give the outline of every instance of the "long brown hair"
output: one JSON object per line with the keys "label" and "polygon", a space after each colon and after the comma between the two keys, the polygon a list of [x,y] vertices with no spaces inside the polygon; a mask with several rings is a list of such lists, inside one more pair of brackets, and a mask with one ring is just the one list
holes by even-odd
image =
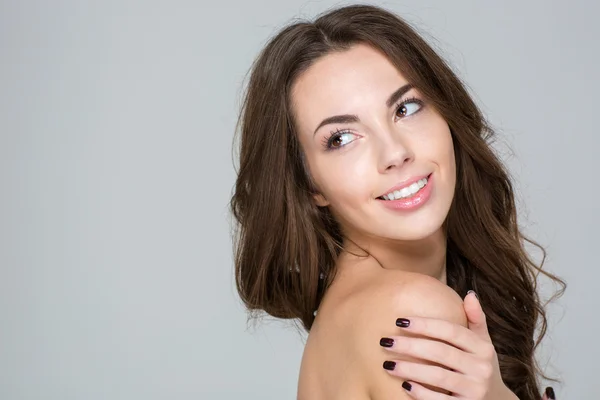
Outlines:
{"label": "long brown hair", "polygon": [[[448,123],[453,138],[457,172],[457,181],[454,199],[445,223],[447,231],[447,282],[462,298],[470,288],[477,292],[487,317],[488,328],[497,352],[503,381],[521,400],[540,399],[538,376],[555,381],[542,373],[534,357],[534,352],[546,332],[547,322],[544,307],[537,292],[537,275],[541,273],[563,286],[550,300],[562,295],[566,287],[566,282],[541,269],[547,253],[542,247],[525,236],[518,227],[513,189],[508,172],[490,146],[494,132],[461,82],[446,63],[406,21],[386,10],[372,5],[354,5],[334,9],[312,21],[301,21],[287,26],[268,42],[253,64],[237,127],[241,135],[239,170],[230,206],[238,225],[234,242],[236,284],[240,296],[249,310],[265,312],[275,317],[299,319],[308,332],[314,320],[314,313],[335,274],[336,259],[342,248],[341,229],[327,207],[317,208],[311,195],[317,191],[308,171],[297,135],[290,95],[294,80],[318,59],[332,52],[343,51],[358,43],[365,43],[381,51],[438,111]],[[524,249],[525,241],[542,250],[543,260],[537,265]],[[534,342],[536,328],[541,330]]]}

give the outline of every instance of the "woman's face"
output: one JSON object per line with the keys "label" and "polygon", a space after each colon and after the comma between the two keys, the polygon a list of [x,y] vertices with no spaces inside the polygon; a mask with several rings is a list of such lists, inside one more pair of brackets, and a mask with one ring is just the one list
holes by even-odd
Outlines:
{"label": "woman's face", "polygon": [[[299,139],[306,156],[309,170],[319,190],[314,199],[318,206],[328,206],[347,234],[353,233],[392,240],[416,240],[428,237],[441,228],[452,202],[456,178],[453,145],[448,125],[438,112],[428,104],[416,89],[402,90],[400,97],[392,95],[409,83],[384,55],[369,46],[358,44],[347,51],[332,53],[318,60],[296,80],[292,88],[292,101],[298,127]],[[398,194],[404,199],[391,201],[382,199],[393,187],[406,185],[410,187]],[[344,116],[339,118],[327,121],[331,117]],[[421,180],[414,186],[409,183]],[[429,177],[425,184],[424,177]]]}

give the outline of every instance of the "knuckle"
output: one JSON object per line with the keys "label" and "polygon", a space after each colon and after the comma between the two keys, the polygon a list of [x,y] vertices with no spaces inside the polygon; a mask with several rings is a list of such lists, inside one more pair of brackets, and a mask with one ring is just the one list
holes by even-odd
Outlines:
{"label": "knuckle", "polygon": [[417,344],[413,338],[402,338],[401,342],[403,347],[403,352],[413,355],[418,352],[419,348],[418,344]]}
{"label": "knuckle", "polygon": [[452,364],[453,362],[453,354],[452,350],[449,346],[438,343],[434,344],[436,345],[432,345],[433,349],[432,347],[431,353],[436,355],[438,359],[438,361],[446,361]]}
{"label": "knuckle", "polygon": [[417,320],[413,322],[420,325],[420,330],[422,330],[424,332],[429,332],[430,328],[430,322],[426,319],[420,319],[422,320]]}
{"label": "knuckle", "polygon": [[448,335],[453,339],[457,338],[459,335],[459,328],[458,326],[453,324],[449,324],[448,327]]}
{"label": "knuckle", "polygon": [[489,359],[492,359],[495,355],[495,349],[493,345],[494,344],[489,343],[487,344],[486,344],[482,352],[485,357]]}
{"label": "knuckle", "polygon": [[452,384],[452,377],[447,371],[439,367],[434,370],[435,372],[433,373],[435,381],[439,382],[440,386],[445,387],[450,387]]}
{"label": "knuckle", "polygon": [[492,377],[493,373],[493,369],[491,365],[486,363],[483,363],[480,368],[481,376],[487,381]]}

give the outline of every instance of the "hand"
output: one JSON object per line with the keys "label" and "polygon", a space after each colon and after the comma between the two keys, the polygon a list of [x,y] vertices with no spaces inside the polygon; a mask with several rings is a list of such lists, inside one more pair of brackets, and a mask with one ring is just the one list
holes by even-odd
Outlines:
{"label": "hand", "polygon": [[[468,321],[468,328],[444,320],[424,317],[400,318],[395,323],[410,333],[428,337],[404,337],[382,338],[380,344],[393,352],[404,354],[439,364],[444,367],[398,360],[384,362],[384,367],[390,374],[404,378],[403,386],[412,397],[421,400],[461,399],[466,400],[512,400],[517,398],[505,385],[501,377],[497,356],[487,328],[485,315],[475,293],[471,292],[464,298],[464,306]],[[432,386],[448,391],[452,395],[446,395],[427,388],[423,384]]]}

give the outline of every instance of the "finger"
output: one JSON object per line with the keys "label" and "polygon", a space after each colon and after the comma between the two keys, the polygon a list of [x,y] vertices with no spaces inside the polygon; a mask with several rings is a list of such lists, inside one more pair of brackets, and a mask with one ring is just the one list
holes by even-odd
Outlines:
{"label": "finger", "polygon": [[412,317],[408,318],[397,318],[396,325],[412,333],[419,334],[444,341],[464,351],[471,353],[476,354],[484,350],[480,339],[478,335],[467,328],[462,326],[445,320],[423,317]]}
{"label": "finger", "polygon": [[556,400],[555,392],[554,391],[552,387],[547,387],[543,398],[549,400]]}
{"label": "finger", "polygon": [[477,365],[472,362],[472,355],[446,343],[438,341],[425,339],[400,336],[393,336],[380,339],[380,345],[388,350],[398,354],[409,355],[413,357],[433,362],[462,373],[467,374],[471,373],[469,366]]}
{"label": "finger", "polygon": [[422,384],[426,384],[455,393],[463,395],[464,389],[469,387],[467,378],[465,375],[436,366],[423,364],[400,360],[385,361],[383,367],[392,375],[397,376],[406,380],[416,381]]}
{"label": "finger", "polygon": [[402,386],[406,392],[410,394],[411,397],[420,400],[455,400],[455,398],[446,394],[437,392],[429,389],[423,386],[416,382],[412,381],[404,381]]}
{"label": "finger", "polygon": [[491,340],[487,326],[485,313],[484,313],[476,293],[473,291],[469,291],[464,300],[464,307],[468,322],[469,329],[474,332],[482,339],[491,342]]}

